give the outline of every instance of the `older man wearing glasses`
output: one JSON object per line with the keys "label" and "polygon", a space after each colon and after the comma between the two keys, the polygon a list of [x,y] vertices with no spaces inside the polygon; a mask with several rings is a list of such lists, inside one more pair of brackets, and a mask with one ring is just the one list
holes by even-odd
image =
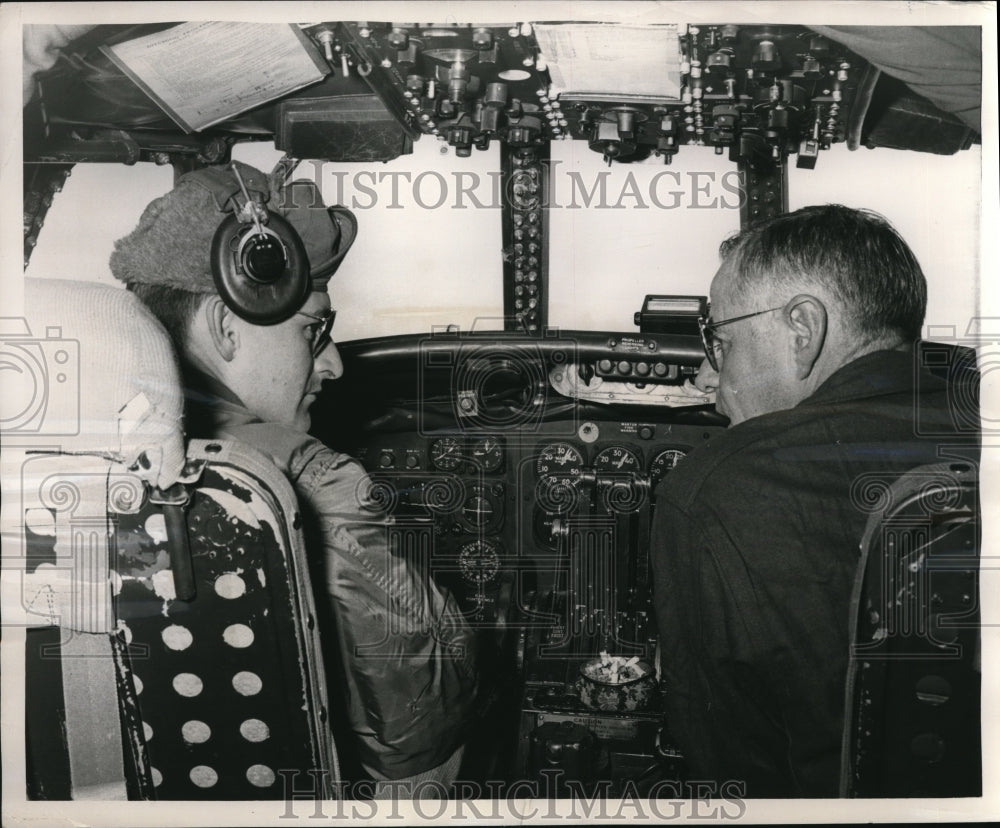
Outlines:
{"label": "older man wearing glasses", "polygon": [[656,607],[669,694],[667,724],[690,763],[692,778],[743,781],[748,797],[837,796],[848,654],[849,603],[867,514],[854,506],[850,494],[853,481],[864,472],[893,473],[938,460],[938,440],[920,439],[916,415],[929,434],[950,434],[959,422],[945,382],[916,369],[914,350],[925,316],[926,284],[920,266],[906,243],[884,219],[870,212],[830,205],[802,209],[747,229],[721,246],[721,265],[710,287],[712,317],[700,321],[706,355],[695,383],[703,391],[716,391],[718,410],[730,418],[730,430],[679,465],[658,491],[652,539]]}
{"label": "older man wearing glasses", "polygon": [[398,795],[413,794],[398,782],[451,782],[456,776],[476,685],[474,638],[455,601],[388,548],[384,515],[365,498],[367,478],[359,463],[308,436],[309,410],[324,381],[338,378],[344,369],[330,334],[335,316],[326,287],[353,242],[357,228],[353,214],[342,208],[324,208],[317,187],[308,181],[294,182],[274,194],[268,176],[250,166],[234,165],[245,195],[251,193],[290,224],[302,241],[309,268],[310,287],[299,309],[277,324],[255,324],[234,311],[219,294],[210,265],[210,250],[221,219],[218,178],[234,175],[233,170],[205,169],[182,175],[174,189],[148,206],[134,231],[116,243],[110,270],[148,305],[171,334],[180,357],[186,389],[186,431],[192,437],[238,439],[269,455],[291,480],[302,508],[307,547],[316,569],[313,581],[329,600],[316,603],[329,614],[323,631],[332,693],[339,689],[342,703],[333,720],[335,736],[343,723],[351,735],[337,743],[347,781],[369,777],[394,783],[390,788]]}

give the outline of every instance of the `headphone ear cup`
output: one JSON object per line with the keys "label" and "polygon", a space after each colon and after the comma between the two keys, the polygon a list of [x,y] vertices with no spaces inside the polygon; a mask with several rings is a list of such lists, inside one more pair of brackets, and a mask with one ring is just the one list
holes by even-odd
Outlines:
{"label": "headphone ear cup", "polygon": [[270,212],[264,234],[258,234],[254,226],[242,223],[231,213],[221,222],[212,240],[211,263],[214,282],[221,298],[240,317],[254,324],[267,325],[280,323],[294,314],[304,302],[310,287],[310,266],[303,243],[294,228],[280,216]]}

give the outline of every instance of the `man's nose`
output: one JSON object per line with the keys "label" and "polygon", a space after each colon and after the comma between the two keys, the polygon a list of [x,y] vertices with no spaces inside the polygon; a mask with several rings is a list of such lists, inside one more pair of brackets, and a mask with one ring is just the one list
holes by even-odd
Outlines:
{"label": "man's nose", "polygon": [[702,361],[694,382],[695,386],[701,391],[705,393],[713,392],[717,391],[719,383],[719,374],[711,366],[707,358]]}
{"label": "man's nose", "polygon": [[329,342],[325,348],[315,357],[314,364],[314,372],[323,379],[336,379],[343,375],[344,371],[343,364],[338,350],[336,346],[333,342]]}

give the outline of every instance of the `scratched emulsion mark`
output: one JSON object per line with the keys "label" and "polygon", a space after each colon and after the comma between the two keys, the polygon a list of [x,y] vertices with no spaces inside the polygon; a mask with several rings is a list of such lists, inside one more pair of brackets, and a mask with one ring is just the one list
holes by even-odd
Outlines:
{"label": "scratched emulsion mark", "polygon": [[[160,599],[160,612],[165,618],[169,612],[170,602],[176,599],[171,568],[166,521],[159,507],[146,501],[140,512],[118,514],[114,522],[113,540],[115,552],[115,562],[112,576],[112,592],[115,597],[116,613],[133,621],[139,620],[127,607],[144,605],[143,595]],[[117,624],[130,645],[132,640],[132,629],[120,617]]]}
{"label": "scratched emulsion mark", "polygon": [[118,561],[118,569],[124,579],[148,579],[156,572],[169,566],[169,555],[166,547],[167,539],[166,525],[161,513],[150,514],[141,525],[132,525],[130,516],[120,516],[114,537]]}
{"label": "scratched emulsion mark", "polygon": [[172,569],[163,569],[154,573],[151,579],[153,591],[163,602],[161,613],[164,617],[168,617],[170,602],[176,599],[176,592]]}

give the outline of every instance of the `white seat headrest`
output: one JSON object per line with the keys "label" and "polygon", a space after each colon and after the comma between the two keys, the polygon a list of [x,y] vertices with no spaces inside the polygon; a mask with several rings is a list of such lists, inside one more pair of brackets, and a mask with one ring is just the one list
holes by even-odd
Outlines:
{"label": "white seat headrest", "polygon": [[25,309],[27,328],[20,336],[5,331],[5,356],[8,362],[7,380],[19,380],[19,395],[4,417],[5,441],[70,452],[107,454],[130,468],[145,455],[137,472],[148,481],[164,487],[176,481],[184,464],[183,395],[175,354],[166,330],[139,299],[125,290],[93,283],[46,279],[25,279]]}

